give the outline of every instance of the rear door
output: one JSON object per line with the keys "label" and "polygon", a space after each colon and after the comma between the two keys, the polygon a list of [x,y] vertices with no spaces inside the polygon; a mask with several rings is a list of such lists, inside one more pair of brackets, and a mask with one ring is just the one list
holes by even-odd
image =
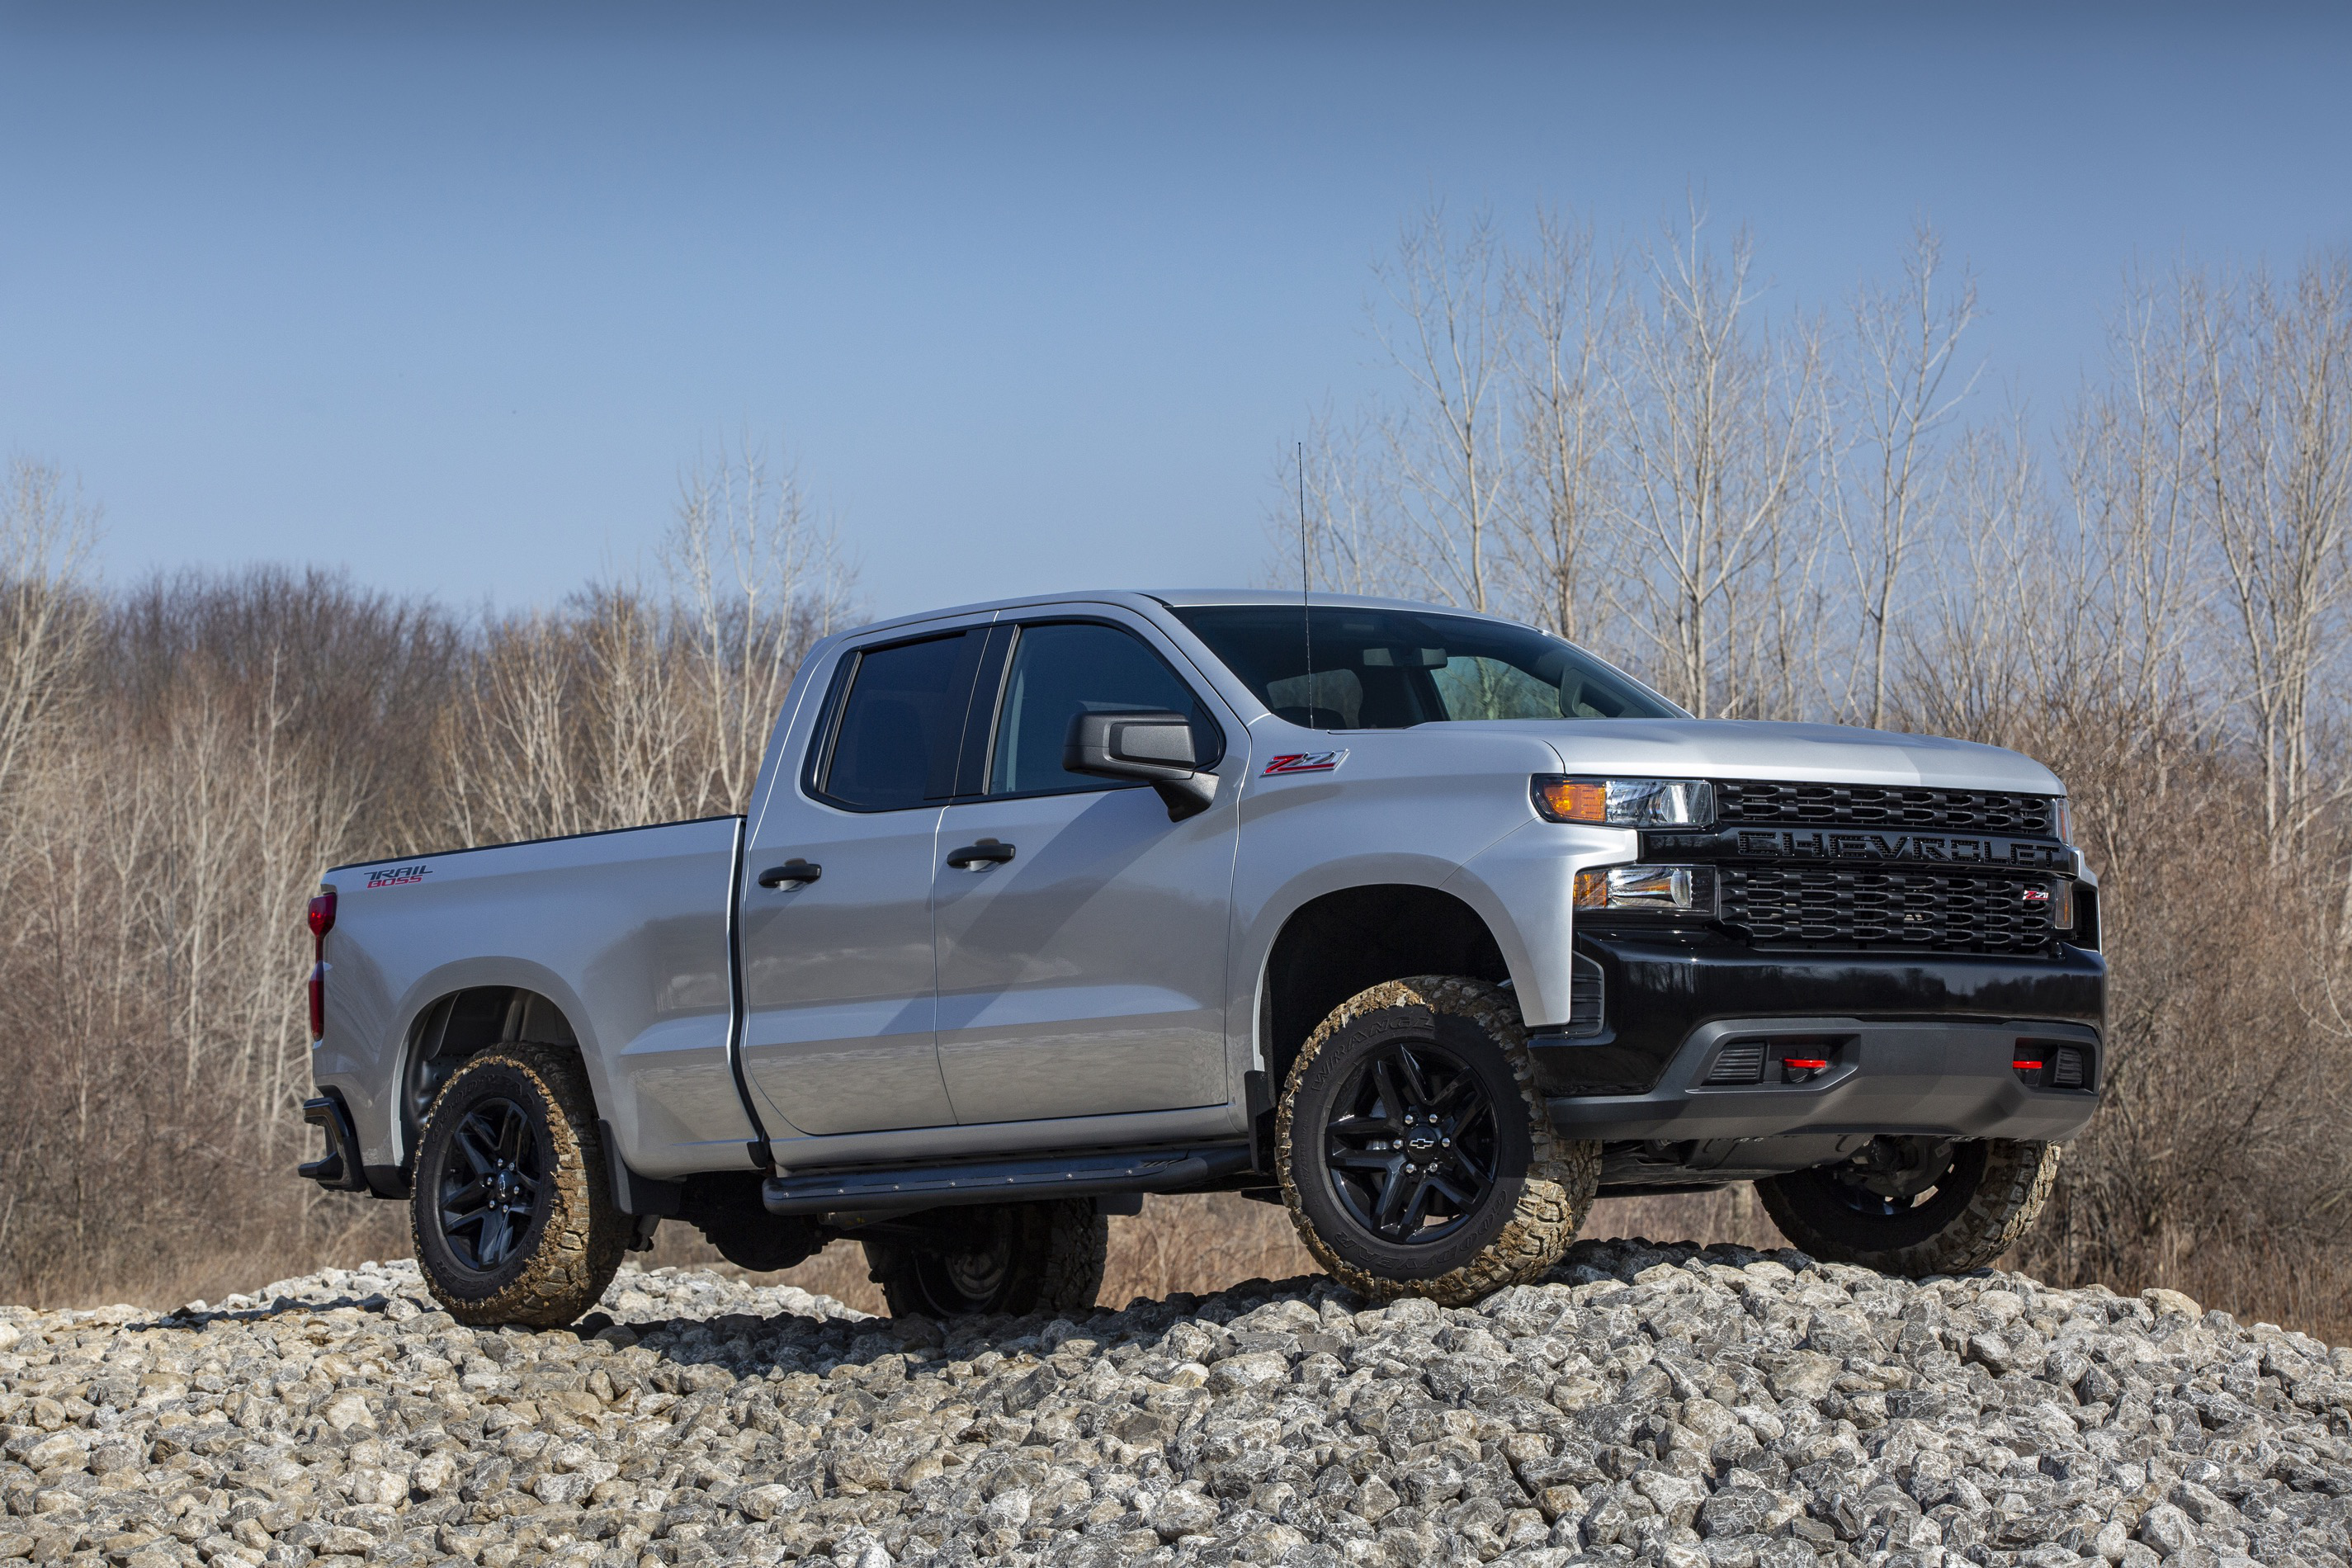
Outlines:
{"label": "rear door", "polygon": [[[956,1121],[938,1064],[930,902],[939,824],[959,773],[973,677],[988,634],[977,627],[846,650],[794,781],[781,781],[754,830],[744,865],[740,935],[746,1016],[741,1057],[745,1076],[770,1112],[803,1133],[822,1134],[950,1125]],[[761,887],[761,872],[812,867],[816,879]]]}
{"label": "rear door", "polygon": [[1247,742],[1241,724],[1203,700],[1141,627],[1108,618],[1037,620],[998,629],[975,715],[994,717],[974,799],[958,801],[943,812],[934,878],[941,1072],[960,1121],[967,1124],[1179,1109],[1226,1102],[1225,970],[1242,756],[1225,760],[1217,799],[1207,811],[1176,823],[1152,789],[1066,773],[1060,763],[1070,719],[1082,710],[1161,709],[1191,713],[1202,755]]}

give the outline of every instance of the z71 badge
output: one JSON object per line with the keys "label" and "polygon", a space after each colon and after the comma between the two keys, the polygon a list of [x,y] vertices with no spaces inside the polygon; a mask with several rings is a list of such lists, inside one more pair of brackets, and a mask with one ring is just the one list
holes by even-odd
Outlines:
{"label": "z71 badge", "polygon": [[1269,760],[1261,776],[1267,776],[1330,772],[1336,770],[1349,754],[1347,749],[1276,755]]}

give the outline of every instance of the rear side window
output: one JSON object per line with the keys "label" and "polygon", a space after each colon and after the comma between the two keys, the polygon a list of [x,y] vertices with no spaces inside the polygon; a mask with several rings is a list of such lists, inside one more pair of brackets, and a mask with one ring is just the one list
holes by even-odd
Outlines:
{"label": "rear side window", "polygon": [[816,783],[817,792],[841,805],[862,810],[910,809],[953,795],[956,769],[981,636],[957,634],[857,653]]}
{"label": "rear side window", "polygon": [[1223,732],[1193,693],[1156,653],[1130,633],[1105,625],[1070,623],[1022,626],[1006,675],[987,793],[1002,795],[1117,787],[1107,781],[1067,772],[1061,766],[1065,744],[1073,718],[1081,712],[1150,710],[1191,715],[1197,754],[1206,766],[1223,754]]}

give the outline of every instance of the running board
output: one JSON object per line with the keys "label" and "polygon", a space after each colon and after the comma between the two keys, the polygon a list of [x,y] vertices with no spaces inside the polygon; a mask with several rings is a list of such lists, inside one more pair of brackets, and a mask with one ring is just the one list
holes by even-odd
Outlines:
{"label": "running board", "polygon": [[781,1215],[919,1208],[960,1205],[1184,1190],[1251,1169],[1252,1155],[1246,1143],[1197,1149],[1128,1153],[1091,1153],[919,1167],[842,1170],[774,1175],[762,1183],[762,1203],[770,1213]]}

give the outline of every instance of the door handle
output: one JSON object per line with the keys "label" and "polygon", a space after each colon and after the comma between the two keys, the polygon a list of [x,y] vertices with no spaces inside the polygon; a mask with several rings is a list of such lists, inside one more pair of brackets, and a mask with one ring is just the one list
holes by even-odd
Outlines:
{"label": "door handle", "polygon": [[759,886],[764,889],[774,889],[786,886],[801,886],[816,881],[822,874],[821,865],[796,858],[782,865],[761,871],[756,879]]}
{"label": "door handle", "polygon": [[1010,862],[1014,858],[1015,847],[992,838],[985,838],[976,844],[958,848],[948,855],[946,864],[952,868],[969,868],[980,864],[999,864]]}

